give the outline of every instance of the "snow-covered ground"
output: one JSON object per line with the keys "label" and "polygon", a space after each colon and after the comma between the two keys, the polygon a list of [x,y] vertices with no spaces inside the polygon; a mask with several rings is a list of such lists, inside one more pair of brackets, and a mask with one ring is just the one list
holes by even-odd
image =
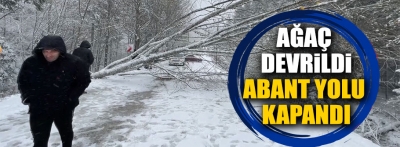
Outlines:
{"label": "snow-covered ground", "polygon": [[[229,99],[229,95],[225,84],[212,83],[205,86],[201,83],[190,83],[204,86],[200,89],[192,89],[174,80],[160,80],[148,74],[137,74],[145,70],[140,70],[121,76],[112,76],[102,79],[94,79],[87,91],[88,93],[81,96],[81,103],[76,109],[73,123],[75,132],[74,147],[133,147],[137,146],[150,147],[200,147],[217,146],[221,147],[240,146],[270,146],[277,147],[281,145],[268,140],[262,141],[252,134],[248,128],[244,125],[235,112]],[[0,136],[0,146],[24,147],[33,145],[29,126],[28,107],[21,104],[19,95],[14,95],[0,99]],[[358,146],[373,147],[378,145],[354,133],[328,146]],[[60,138],[57,130],[53,125],[49,146],[60,147]],[[187,64],[195,68],[211,64],[207,62]],[[311,132],[320,133],[321,130],[307,130]]]}

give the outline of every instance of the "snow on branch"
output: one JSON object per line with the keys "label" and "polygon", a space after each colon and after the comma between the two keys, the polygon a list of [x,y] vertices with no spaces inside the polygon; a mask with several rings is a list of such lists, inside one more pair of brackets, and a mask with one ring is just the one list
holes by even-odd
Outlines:
{"label": "snow on branch", "polygon": [[150,53],[158,49],[169,41],[176,37],[177,36],[179,36],[189,32],[191,28],[192,28],[208,20],[213,17],[217,16],[219,14],[243,4],[244,3],[250,1],[248,0],[241,0],[237,2],[227,6],[221,9],[215,11],[209,14],[197,21],[184,28],[176,33],[159,41],[161,43],[159,43],[155,46],[149,49],[148,53]]}
{"label": "snow on branch", "polygon": [[[236,7],[245,3],[249,1],[250,0],[241,0],[234,3],[223,8],[213,12],[207,15],[201,19],[188,26],[174,34],[158,41],[154,42],[157,37],[159,37],[160,33],[158,34],[147,43],[138,49],[138,50],[126,57],[115,61],[107,66],[103,69],[98,72],[102,72],[102,70],[104,70],[109,69],[119,64],[121,64],[130,60],[135,56],[141,54],[147,50],[147,54],[148,54],[159,48],[169,41],[173,39],[177,36],[187,33],[192,28],[208,20],[208,19],[218,15],[219,14],[228,10]],[[216,7],[214,6],[219,5],[222,3],[218,3],[212,6]],[[171,28],[165,29],[168,30],[174,27],[174,26],[169,27]],[[142,55],[147,55],[145,54],[144,54]]]}
{"label": "snow on branch", "polygon": [[[288,10],[292,10],[297,9],[299,8],[291,8],[293,7],[309,1],[303,0],[305,1],[299,1],[295,3],[267,12],[263,13],[253,17],[251,17],[242,21],[232,25],[217,32],[210,36],[210,38],[214,39],[226,36],[227,37],[234,37],[240,34],[242,34],[247,33],[250,28],[252,28],[248,26],[253,26],[259,23],[265,19],[269,17],[274,14],[286,9]],[[318,3],[314,5],[305,7],[303,8],[307,9],[317,7],[319,7],[323,5],[326,5],[331,3],[336,2],[335,0],[334,1],[330,1],[322,3]],[[229,34],[237,32],[238,30],[242,30],[239,33],[231,35]]]}
{"label": "snow on branch", "polygon": [[[254,25],[260,22],[265,18],[269,17],[269,16],[285,9],[289,9],[293,7],[301,4],[308,1],[306,0],[300,1],[272,11],[268,12],[252,17],[240,22],[230,26],[222,29],[211,35],[199,41],[190,44],[183,47],[178,48],[162,53],[150,56],[149,55],[157,50],[162,47],[162,46],[176,37],[182,35],[211,18],[216,16],[230,9],[234,8],[243,4],[250,0],[241,0],[222,8],[217,10],[207,15],[201,19],[193,23],[172,35],[164,38],[158,41],[155,41],[156,36],[136,51],[128,56],[119,60],[115,61],[107,66],[103,69],[93,74],[93,78],[100,78],[109,75],[115,74],[121,72],[125,70],[131,66],[140,64],[158,58],[174,54],[185,51],[200,51],[195,49],[205,45],[211,45],[233,37],[237,37],[240,35],[245,34],[250,27],[248,26]],[[313,7],[322,6],[319,2],[318,4],[309,7]],[[336,1],[330,1],[322,4],[328,4]],[[215,51],[205,50],[207,51],[202,52],[217,52]],[[219,51],[219,53],[223,53],[225,51]],[[136,59],[131,59],[137,55]],[[225,53],[232,53],[230,52],[226,52]]]}
{"label": "snow on branch", "polygon": [[384,133],[387,133],[388,131],[395,130],[396,128],[400,126],[400,121],[396,121],[398,122],[395,122],[389,125],[383,126],[385,127],[381,127],[378,129],[374,130],[370,130],[370,131],[365,133],[364,136],[367,137],[374,137],[372,136]]}

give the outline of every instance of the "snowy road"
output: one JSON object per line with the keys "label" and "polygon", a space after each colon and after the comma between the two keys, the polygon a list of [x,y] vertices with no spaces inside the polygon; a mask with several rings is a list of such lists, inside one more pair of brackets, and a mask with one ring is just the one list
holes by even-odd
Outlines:
{"label": "snowy road", "polygon": [[[282,145],[268,141],[261,141],[250,132],[238,117],[230,102],[226,84],[210,84],[201,89],[191,89],[184,85],[173,80],[167,81],[158,80],[150,75],[144,74],[113,76],[103,79],[95,79],[87,90],[88,93],[81,96],[81,103],[76,110],[73,123],[75,133],[74,146],[79,147],[164,147],[203,147],[214,146],[218,147],[249,146],[270,146],[277,147]],[[2,114],[0,118],[0,147],[6,147],[10,146],[21,147],[32,146],[32,142],[27,111],[28,108],[20,103],[19,95],[13,95],[0,100],[0,110]],[[328,146],[363,146],[370,147],[377,146],[370,141],[354,133]],[[57,130],[53,125],[49,145],[53,147],[60,147],[60,139]]]}

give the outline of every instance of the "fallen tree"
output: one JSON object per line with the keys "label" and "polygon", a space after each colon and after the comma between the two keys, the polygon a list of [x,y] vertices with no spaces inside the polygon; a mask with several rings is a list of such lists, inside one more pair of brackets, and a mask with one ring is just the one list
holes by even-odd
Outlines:
{"label": "fallen tree", "polygon": [[[101,78],[106,76],[115,74],[123,72],[132,67],[140,66],[142,64],[158,58],[173,55],[182,52],[197,52],[220,53],[228,53],[233,54],[232,50],[228,51],[224,51],[206,50],[199,50],[199,48],[210,46],[226,40],[237,40],[238,43],[241,38],[237,37],[243,35],[247,33],[251,28],[272,15],[278,13],[282,11],[289,10],[299,9],[301,4],[308,2],[308,0],[304,0],[293,3],[280,8],[251,17],[247,19],[226,27],[218,31],[207,36],[201,40],[182,47],[177,48],[161,53],[151,54],[156,52],[165,44],[175,38],[188,32],[196,30],[200,26],[205,22],[214,17],[222,14],[227,11],[235,8],[249,2],[249,0],[236,0],[238,1],[226,0],[228,1],[221,2],[209,7],[215,7],[224,3],[231,3],[223,8],[220,8],[208,14],[202,18],[198,20],[172,35],[166,37],[160,40],[156,41],[155,37],[156,38],[163,34],[163,32],[159,33],[152,39],[150,41],[128,56],[124,58],[117,60],[110,64],[105,67],[101,70],[92,74],[92,78]],[[316,3],[307,7],[300,7],[303,9],[319,7],[327,4],[337,2],[335,1],[329,1],[322,3]],[[189,15],[199,11],[206,9],[202,8],[193,12],[183,17],[188,17]],[[173,25],[166,28],[165,30],[175,27]],[[177,19],[176,23],[183,23],[178,21]]]}

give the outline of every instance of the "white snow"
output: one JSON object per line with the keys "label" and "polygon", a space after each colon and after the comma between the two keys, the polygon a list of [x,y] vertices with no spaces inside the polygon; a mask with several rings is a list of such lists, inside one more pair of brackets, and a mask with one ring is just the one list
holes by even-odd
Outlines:
{"label": "white snow", "polygon": [[[283,146],[268,140],[262,141],[255,136],[243,123],[236,114],[230,101],[226,84],[209,84],[200,89],[191,89],[174,80],[160,80],[142,71],[129,72],[143,74],[129,74],[122,76],[112,76],[102,79],[94,79],[87,90],[87,94],[82,95],[80,104],[75,111],[73,126],[75,133],[74,146],[81,147],[102,147],[106,146],[129,147],[142,146],[146,147],[167,146],[183,147],[232,146],[269,146],[278,147]],[[21,104],[19,94],[0,99],[0,136],[0,146],[24,147],[33,145],[29,125],[28,107]],[[360,146],[373,147],[378,145],[352,132],[347,137],[326,146],[334,147],[349,146]],[[53,147],[61,147],[58,131],[53,125],[49,144]],[[188,64],[192,68],[207,66],[211,66],[210,62],[203,62],[203,66],[199,63]],[[322,130],[314,130],[308,129],[307,133],[320,134],[327,133]],[[191,83],[200,85],[203,83]],[[215,69],[211,70],[220,71]]]}

